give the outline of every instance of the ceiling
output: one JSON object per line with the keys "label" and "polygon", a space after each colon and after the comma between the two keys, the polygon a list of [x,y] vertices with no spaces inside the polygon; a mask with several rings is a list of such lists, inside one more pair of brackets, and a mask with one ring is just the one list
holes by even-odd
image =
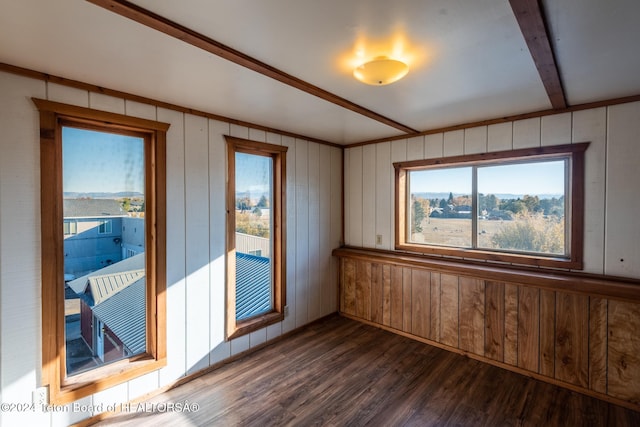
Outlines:
{"label": "ceiling", "polygon": [[[178,0],[55,0],[0,0],[0,62],[259,125],[342,145],[399,136],[442,127],[640,94],[640,58],[637,45],[640,40],[640,2],[636,0],[511,0],[349,0]],[[373,87],[356,81],[351,73],[360,58],[392,53],[403,57],[411,67],[405,79],[387,86]],[[549,89],[560,91],[560,97],[550,97]],[[536,21],[536,9],[546,24]]]}

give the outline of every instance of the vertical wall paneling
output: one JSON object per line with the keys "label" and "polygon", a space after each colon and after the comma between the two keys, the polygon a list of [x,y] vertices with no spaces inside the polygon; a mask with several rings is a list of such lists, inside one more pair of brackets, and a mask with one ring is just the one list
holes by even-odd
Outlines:
{"label": "vertical wall paneling", "polygon": [[319,318],[322,314],[322,280],[320,266],[320,241],[323,231],[320,226],[320,212],[321,208],[320,203],[320,156],[319,145],[316,143],[308,143],[308,192],[309,196],[308,221],[307,227],[308,231],[308,236],[307,240],[308,248],[308,303],[308,314],[307,321],[311,321]]}
{"label": "vertical wall paneling", "polygon": [[518,348],[517,354],[519,367],[535,372],[539,370],[539,320],[540,316],[539,311],[539,289],[526,287],[520,287],[518,298],[518,330],[517,334]]}
{"label": "vertical wall paneling", "polygon": [[608,321],[607,317],[608,305],[608,300],[601,298],[591,297],[589,301],[589,368],[588,376],[589,378],[589,389],[605,394],[607,391],[607,349],[608,345],[607,338],[607,325]]}
{"label": "vertical wall paneling", "polygon": [[278,145],[282,145],[282,135],[276,133],[270,132],[266,132],[266,142],[271,144]]}
{"label": "vertical wall paneling", "polygon": [[362,147],[362,216],[361,220],[362,238],[362,247],[374,248],[376,245],[376,231],[375,227],[376,223],[376,196],[377,194],[375,185],[376,179],[376,145],[367,145]]}
{"label": "vertical wall paneling", "polygon": [[471,128],[464,130],[464,154],[471,154],[482,153],[487,152],[487,126],[481,126],[479,127]]}
{"label": "vertical wall paneling", "polygon": [[126,115],[136,117],[142,118],[150,120],[157,120],[157,116],[156,107],[152,105],[141,103],[134,101],[129,100],[125,100],[125,104],[124,109]]}
{"label": "vertical wall paneling", "polygon": [[356,262],[349,259],[342,259],[342,289],[343,289],[341,301],[341,311],[347,314],[354,315],[356,314],[355,298],[356,298]]}
{"label": "vertical wall paneling", "polygon": [[166,320],[167,353],[168,365],[160,370],[160,385],[164,386],[183,376],[186,371],[186,248],[185,173],[184,114],[168,109],[158,108],[157,114],[158,120],[170,124],[167,134],[167,167],[166,198],[168,202],[166,207],[167,223],[166,237],[167,241],[166,255],[167,263],[166,269],[167,279],[166,288],[167,296],[166,301],[167,307]]}
{"label": "vertical wall paneling", "polygon": [[371,279],[370,294],[370,321],[381,324],[383,323],[383,315],[384,311],[383,300],[383,267],[379,264],[371,264],[371,271],[370,275]]}
{"label": "vertical wall paneling", "polygon": [[412,306],[412,268],[402,268],[402,320],[403,318],[402,329],[404,331],[411,331],[412,327],[412,312],[411,314]]}
{"label": "vertical wall paneling", "polygon": [[484,334],[485,330],[484,326],[485,314],[485,286],[484,281],[472,278],[459,277],[459,347],[463,350],[479,355],[484,355],[484,345],[485,341]]}
{"label": "vertical wall paneling", "polygon": [[[331,217],[329,234],[331,239],[331,248],[336,248],[342,245],[343,231],[343,183],[342,179],[343,171],[343,166],[342,149],[333,148],[330,154],[330,189]],[[331,304],[329,312],[333,312],[338,310],[337,297],[338,299],[337,278],[339,273],[338,260],[329,253],[324,255],[330,257],[331,269]]]}
{"label": "vertical wall paneling", "polygon": [[248,135],[248,139],[255,141],[262,142],[267,142],[267,135],[266,131],[258,129],[250,128],[248,130],[249,134]]}
{"label": "vertical wall paneling", "polygon": [[296,192],[297,188],[296,183],[296,142],[293,137],[283,136],[281,145],[289,147],[286,156],[286,175],[287,179],[286,186],[286,255],[287,259],[286,264],[286,278],[287,282],[286,291],[286,295],[288,314],[283,320],[282,329],[283,333],[294,330],[296,322],[296,294],[297,250],[297,204]]}
{"label": "vertical wall paneling", "polygon": [[296,307],[295,314],[295,325],[297,327],[306,323],[308,319],[309,285],[309,180],[309,144],[306,140],[295,139],[296,148],[295,157],[296,174],[295,187],[296,209],[296,245],[295,249],[296,267],[295,282],[296,290],[294,302]]}
{"label": "vertical wall paneling", "polygon": [[444,137],[443,148],[445,157],[460,155],[464,155],[464,130],[455,130],[455,131],[444,132]]}
{"label": "vertical wall paneling", "polygon": [[441,274],[433,271],[430,275],[430,310],[431,320],[430,325],[429,338],[439,343],[441,339]]}
{"label": "vertical wall paneling", "polygon": [[382,319],[382,324],[386,326],[391,326],[391,297],[392,267],[388,265],[382,265],[382,312],[383,310]]}
{"label": "vertical wall paneling", "polygon": [[444,141],[444,133],[436,133],[436,134],[425,135],[425,158],[438,158],[443,157],[444,153],[443,141]]}
{"label": "vertical wall paneling", "polygon": [[[29,97],[45,98],[45,86],[43,82],[12,75],[0,74],[0,126],[2,130],[0,164],[0,266],[0,384],[2,402],[20,403],[31,402],[31,392],[40,382],[41,368],[41,339],[40,246],[40,203],[38,114]],[[48,415],[17,411],[9,412],[1,411],[0,416],[0,425],[39,425]]]}
{"label": "vertical wall paneling", "polygon": [[640,404],[640,336],[638,332],[640,328],[640,305],[610,300],[608,315],[608,342],[609,346],[607,363],[608,381],[608,393],[613,396]]}
{"label": "vertical wall paneling", "polygon": [[534,118],[520,120],[513,122],[513,149],[527,148],[540,146],[540,140],[541,130],[540,128],[541,120],[538,116]]}
{"label": "vertical wall paneling", "polygon": [[484,353],[488,358],[499,361],[504,361],[504,343],[505,333],[504,329],[505,321],[505,287],[504,283],[487,281],[485,284],[485,331],[484,336],[485,340]]}
{"label": "vertical wall paneling", "polygon": [[68,104],[87,108],[89,105],[89,92],[86,90],[65,86],[50,82],[46,83],[47,91],[47,100]]}
{"label": "vertical wall paneling", "polygon": [[555,366],[556,378],[566,382],[588,388],[588,338],[589,316],[589,302],[587,296],[557,292],[556,299],[556,357]]}
{"label": "vertical wall paneling", "polygon": [[446,345],[457,348],[459,344],[459,290],[458,277],[446,274],[441,274],[441,291],[440,302],[441,306],[440,315],[441,328],[440,335],[440,342]]}
{"label": "vertical wall paneling", "polygon": [[391,214],[393,207],[389,200],[391,200],[392,188],[393,169],[391,165],[391,142],[376,144],[375,184],[375,191],[376,195],[375,202],[375,234],[381,236],[381,243],[376,242],[376,247],[380,249],[392,249],[394,244],[392,240],[393,232],[391,226]]}
{"label": "vertical wall paneling", "polygon": [[371,277],[372,271],[371,264],[363,261],[356,261],[355,297],[355,316],[369,320],[371,319],[371,288],[372,282]]}
{"label": "vertical wall paneling", "polygon": [[555,349],[556,299],[556,291],[540,290],[540,350],[539,357],[540,361],[539,372],[544,375],[553,378],[555,375]]}
{"label": "vertical wall paneling", "polygon": [[244,139],[249,139],[250,135],[249,129],[245,126],[243,126],[231,123],[229,126],[229,135],[232,136]]}
{"label": "vertical wall paneling", "polygon": [[186,320],[186,330],[187,372],[192,373],[205,368],[209,365],[210,313],[210,284],[209,227],[210,223],[209,206],[209,163],[208,119],[187,114],[185,118],[185,163],[189,166],[185,168],[186,244]]}
{"label": "vertical wall paneling", "polygon": [[403,271],[402,267],[395,266],[391,266],[390,289],[390,323],[391,327],[400,330],[403,328]]}
{"label": "vertical wall paneling", "polygon": [[606,229],[607,237],[605,241],[605,274],[628,277],[636,277],[640,276],[640,230],[637,224],[637,215],[640,210],[640,200],[638,196],[638,185],[640,181],[640,151],[638,147],[640,132],[640,102],[635,102],[608,107],[608,128],[606,162],[607,166],[606,185]]}
{"label": "vertical wall paneling", "polygon": [[584,197],[584,236],[583,240],[584,256],[584,271],[599,274],[604,274],[604,253],[605,217],[607,213],[605,209],[606,151],[606,107],[596,109],[573,112],[572,142],[591,142],[585,154],[585,167],[586,173]]}
{"label": "vertical wall paneling", "polygon": [[120,114],[125,114],[125,100],[121,98],[118,98],[103,94],[99,93],[91,92],[89,94],[89,108],[104,111]]}
{"label": "vertical wall paneling", "polygon": [[424,136],[419,136],[417,137],[412,137],[407,140],[407,160],[414,160],[423,159],[425,155],[424,152]]}
{"label": "vertical wall paneling", "polygon": [[320,288],[318,305],[320,309],[320,315],[325,315],[331,313],[332,299],[336,289],[331,285],[332,281],[331,270],[331,256],[329,256],[332,248],[331,243],[331,217],[332,213],[331,198],[331,150],[334,149],[324,145],[319,145],[319,181],[318,185],[319,195],[319,251],[317,255],[317,268],[319,279],[319,288]]}
{"label": "vertical wall paneling", "polygon": [[561,114],[545,116],[541,118],[541,145],[545,146],[550,145],[559,145],[566,144],[571,142],[572,124],[572,113],[563,113]]}
{"label": "vertical wall paneling", "polygon": [[511,365],[517,365],[518,359],[518,286],[510,284],[505,284],[504,296],[505,298],[505,303],[504,340],[504,362]]}
{"label": "vertical wall paneling", "polygon": [[501,123],[489,125],[487,131],[487,148],[489,152],[511,150],[513,147],[513,122],[507,122],[505,123]]}
{"label": "vertical wall paneling", "polygon": [[345,199],[349,205],[349,216],[345,224],[348,228],[348,239],[346,243],[353,246],[363,246],[363,213],[364,209],[363,204],[363,147],[356,147],[349,150],[349,161],[345,168],[349,171],[349,186],[346,190],[346,194]]}
{"label": "vertical wall paneling", "polygon": [[230,345],[225,339],[226,297],[226,204],[219,201],[225,200],[227,188],[226,142],[223,136],[229,133],[229,124],[224,122],[208,120],[209,180],[209,221],[210,225],[209,236],[210,290],[210,345],[209,364],[214,364],[230,356]]}
{"label": "vertical wall paneling", "polygon": [[431,307],[430,294],[431,296],[430,272],[420,269],[416,269],[412,271],[411,284],[411,333],[417,336],[428,338],[430,332],[431,326],[430,322],[431,318],[430,313]]}

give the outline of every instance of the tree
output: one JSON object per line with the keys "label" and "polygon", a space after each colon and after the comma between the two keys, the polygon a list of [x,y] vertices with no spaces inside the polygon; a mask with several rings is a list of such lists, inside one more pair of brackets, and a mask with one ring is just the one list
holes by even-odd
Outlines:
{"label": "tree", "polygon": [[421,204],[421,199],[414,198],[412,204],[411,227],[411,233],[418,233],[422,232],[422,222],[425,217],[425,210],[422,203]]}
{"label": "tree", "polygon": [[236,209],[240,210],[242,212],[246,211],[251,209],[251,201],[249,197],[245,196],[246,197],[237,198],[236,201]]}
{"label": "tree", "polygon": [[517,220],[505,226],[492,236],[492,242],[495,248],[504,249],[517,250],[521,251],[554,254],[562,254],[564,251],[564,222],[554,219],[545,219],[541,213],[534,215],[520,215]]}
{"label": "tree", "polygon": [[124,198],[121,203],[123,211],[125,212],[129,212],[131,207],[131,199],[129,198]]}
{"label": "tree", "polygon": [[251,213],[259,217],[262,216],[262,209],[261,211],[260,207],[256,206]]}
{"label": "tree", "polygon": [[256,206],[256,207],[263,208],[268,208],[269,206],[269,202],[266,196],[263,194],[259,200],[259,201]]}

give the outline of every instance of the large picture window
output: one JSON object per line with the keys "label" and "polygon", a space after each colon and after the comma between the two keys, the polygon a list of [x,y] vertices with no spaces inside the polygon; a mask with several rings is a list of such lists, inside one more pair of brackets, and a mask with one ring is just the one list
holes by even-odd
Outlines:
{"label": "large picture window", "polygon": [[397,249],[434,254],[552,267],[582,268],[583,153],[588,144],[569,145],[447,158],[396,163],[397,213]]}
{"label": "large picture window", "polygon": [[228,150],[227,241],[228,282],[227,287],[227,334],[229,338],[247,333],[283,319],[285,300],[284,212],[286,157],[286,147],[227,137]]}
{"label": "large picture window", "polygon": [[43,384],[49,386],[50,402],[58,404],[70,402],[159,368],[165,364],[165,144],[166,124],[34,99],[40,113],[41,163],[43,373]]}

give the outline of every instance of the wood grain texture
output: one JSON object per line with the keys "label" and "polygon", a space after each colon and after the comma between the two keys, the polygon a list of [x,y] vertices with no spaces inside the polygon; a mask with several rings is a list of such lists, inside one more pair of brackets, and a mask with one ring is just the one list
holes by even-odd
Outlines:
{"label": "wood grain texture", "polygon": [[383,323],[383,286],[382,273],[383,267],[378,264],[371,264],[371,296],[370,300],[371,312],[370,321],[377,323]]}
{"label": "wood grain texture", "polygon": [[440,342],[441,336],[440,332],[441,330],[441,277],[440,273],[435,272],[431,272],[430,277],[431,288],[430,303],[431,307],[430,311],[431,315],[430,330],[429,338],[434,341]]}
{"label": "wood grain texture", "polygon": [[403,270],[401,267],[393,266],[391,268],[391,289],[390,295],[391,299],[390,310],[391,327],[402,331],[403,323]]}
{"label": "wood grain texture", "polygon": [[357,317],[369,320],[371,319],[371,264],[361,261],[356,262],[355,313]]}
{"label": "wood grain texture", "polygon": [[412,327],[412,312],[411,314],[412,306],[412,269],[408,268],[403,268],[403,284],[402,288],[403,292],[403,301],[402,305],[403,319],[402,330],[406,332],[410,332]]}
{"label": "wood grain texture", "polygon": [[342,295],[342,311],[348,314],[355,315],[356,313],[355,301],[356,291],[356,262],[348,259],[343,259],[343,272],[342,276],[343,280],[342,287],[343,290]]}
{"label": "wood grain texture", "polygon": [[639,404],[640,403],[640,305],[616,301],[609,301],[608,320],[608,393],[613,396]]}
{"label": "wood grain texture", "polygon": [[412,305],[411,310],[411,333],[417,336],[428,338],[430,330],[430,322],[431,318],[430,313],[431,308],[430,295],[431,286],[430,283],[430,272],[423,270],[416,269],[412,271],[411,290],[411,301]]}
{"label": "wood grain texture", "polygon": [[460,349],[480,355],[484,355],[484,339],[485,299],[485,290],[484,281],[466,277],[459,277],[459,310],[460,314],[459,325],[459,345]]}
{"label": "wood grain texture", "polygon": [[521,287],[519,291],[518,308],[518,366],[537,373],[539,366],[539,319],[540,315],[539,308],[539,289],[525,287]]}
{"label": "wood grain texture", "polygon": [[539,372],[545,376],[554,377],[555,373],[555,292],[544,290],[540,290],[540,350],[539,355],[540,361]]}
{"label": "wood grain texture", "polygon": [[382,270],[382,275],[383,303],[382,324],[388,327],[391,323],[391,277],[392,267],[388,265],[383,265]]}
{"label": "wood grain texture", "polygon": [[104,425],[151,427],[162,425],[226,425],[271,426],[293,425],[360,426],[369,425],[392,426],[434,426],[439,425],[476,426],[566,426],[570,425],[609,426],[636,426],[640,424],[640,413],[464,357],[385,331],[348,319],[335,316],[308,326],[273,344],[225,365],[207,374],[155,397],[144,403],[190,402],[200,405],[200,411],[190,413],[173,411],[145,413],[124,412],[104,421]]}
{"label": "wood grain texture", "polygon": [[588,297],[584,296],[558,292],[556,296],[556,343],[555,370],[557,379],[587,388],[589,383],[588,378],[588,342],[589,308]]}
{"label": "wood grain texture", "polygon": [[459,344],[459,311],[458,276],[441,274],[441,336],[440,343],[457,348]]}
{"label": "wood grain texture", "polygon": [[608,305],[608,301],[601,298],[590,298],[589,305],[589,388],[602,393],[606,393],[607,389],[607,325],[608,321],[607,317]]}
{"label": "wood grain texture", "polygon": [[504,330],[505,334],[504,341],[504,362],[511,365],[517,365],[518,359],[518,304],[518,286],[507,284],[505,286],[505,321]]}
{"label": "wood grain texture", "polygon": [[505,287],[504,283],[487,281],[485,284],[486,288],[485,293],[485,321],[484,323],[485,331],[484,335],[485,341],[484,355],[488,358],[499,361],[504,361],[505,317]]}

